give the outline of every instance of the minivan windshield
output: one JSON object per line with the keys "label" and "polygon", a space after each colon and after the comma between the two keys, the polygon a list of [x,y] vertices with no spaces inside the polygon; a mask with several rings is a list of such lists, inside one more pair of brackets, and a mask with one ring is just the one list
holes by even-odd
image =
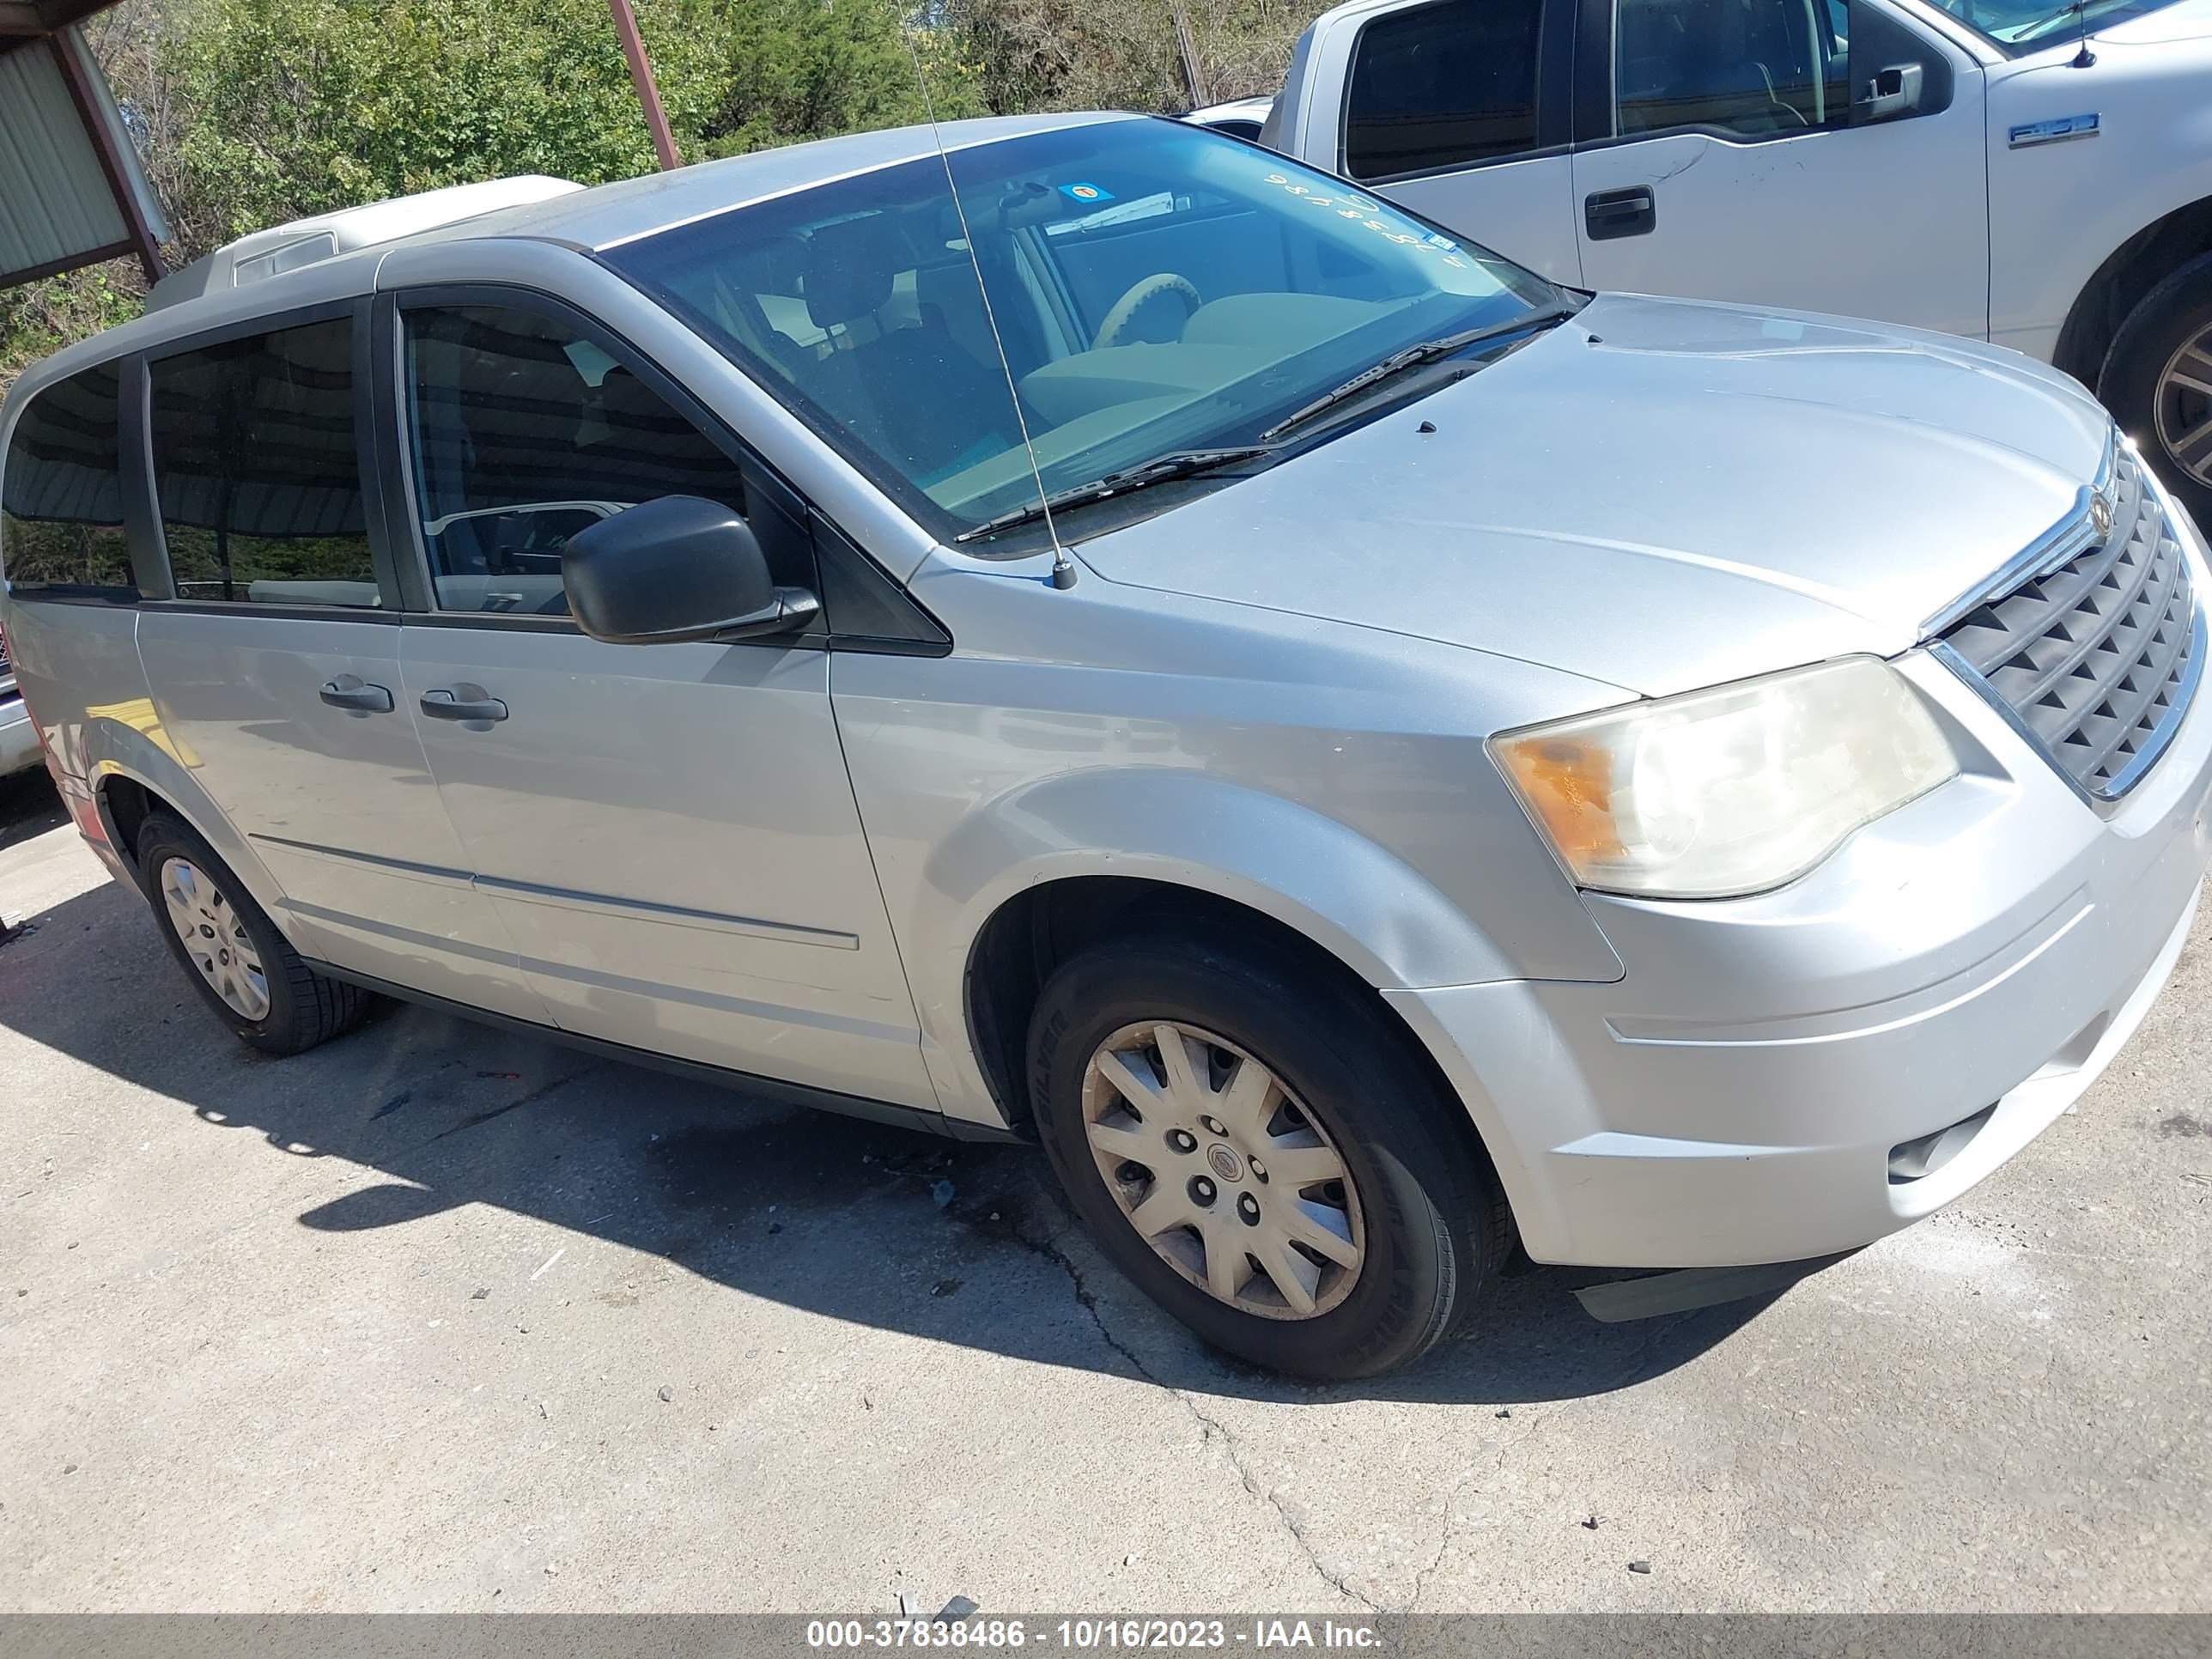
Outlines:
{"label": "minivan windshield", "polygon": [[957,209],[939,155],[837,179],[628,242],[605,257],[781,398],[935,533],[951,538],[1015,517],[1039,497],[1133,471],[1189,473],[1189,454],[1261,448],[1278,424],[1407,349],[1555,312],[1563,296],[1542,279],[1350,185],[1208,130],[1164,119],[1121,118],[1038,131],[952,151]]}

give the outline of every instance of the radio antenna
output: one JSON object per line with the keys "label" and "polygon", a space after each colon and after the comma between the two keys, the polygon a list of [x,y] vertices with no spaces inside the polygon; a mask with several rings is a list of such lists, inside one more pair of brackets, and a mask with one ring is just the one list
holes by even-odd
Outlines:
{"label": "radio antenna", "polygon": [[933,95],[914,41],[912,27],[902,18],[902,33],[921,90],[925,112],[945,173],[954,210],[978,285],[979,296],[1007,386],[1011,404],[1034,482],[1039,494],[1039,503],[1054,552],[1048,583],[1056,590],[1069,590],[1076,585],[1077,568],[1060,539],[1012,370],[973,237],[934,111]]}

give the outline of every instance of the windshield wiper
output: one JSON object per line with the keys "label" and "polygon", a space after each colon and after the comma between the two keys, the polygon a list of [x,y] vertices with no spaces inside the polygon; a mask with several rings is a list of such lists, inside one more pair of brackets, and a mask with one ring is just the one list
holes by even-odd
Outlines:
{"label": "windshield wiper", "polygon": [[1535,329],[1571,315],[1577,307],[1556,303],[1504,322],[1486,325],[1412,345],[1389,356],[1347,381],[1310,402],[1260,434],[1262,441],[1272,441],[1324,411],[1341,404],[1408,368],[1461,352],[1486,341]]}
{"label": "windshield wiper", "polygon": [[957,536],[955,543],[966,543],[1045,517],[1048,513],[1074,507],[1138,489],[1194,476],[1269,453],[1273,445],[1257,444],[1239,447],[1194,449],[1168,453],[1079,485],[1072,486],[1012,509]]}
{"label": "windshield wiper", "polygon": [[2100,9],[2116,0],[2082,0],[2082,3],[2069,5],[2048,15],[2023,24],[2014,26],[2005,33],[1992,33],[1993,37],[2008,45],[2022,46],[2028,44],[2031,38],[2044,30],[2061,22],[2085,16],[2087,13]]}

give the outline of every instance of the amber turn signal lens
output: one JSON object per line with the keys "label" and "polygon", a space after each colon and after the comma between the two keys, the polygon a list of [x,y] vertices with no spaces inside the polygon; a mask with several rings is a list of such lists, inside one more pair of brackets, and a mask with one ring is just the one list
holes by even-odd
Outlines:
{"label": "amber turn signal lens", "polygon": [[1500,756],[1553,843],[1571,866],[1620,856],[1623,851],[1613,812],[1613,755],[1607,748],[1567,737],[1538,735],[1501,744]]}

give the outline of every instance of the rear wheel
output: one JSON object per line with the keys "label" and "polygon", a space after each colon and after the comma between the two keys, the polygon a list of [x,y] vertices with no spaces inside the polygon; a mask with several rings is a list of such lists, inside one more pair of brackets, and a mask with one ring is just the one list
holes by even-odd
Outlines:
{"label": "rear wheel", "polygon": [[372,1004],[367,993],[311,970],[205,841],[178,820],[156,813],[141,825],[136,846],[141,884],[173,952],[216,1016],[244,1042],[264,1052],[282,1056],[299,1053],[354,1027]]}
{"label": "rear wheel", "polygon": [[1270,1368],[1321,1380],[1370,1376],[1412,1360],[1437,1343],[1484,1297],[1510,1245],[1510,1214],[1459,1106],[1407,1051],[1404,1039],[1358,998],[1243,951],[1166,939],[1108,944],[1064,963],[1043,989],[1032,1024],[1030,1057],[1034,1104],[1044,1145],[1073,1205],[1117,1267],[1214,1346]]}
{"label": "rear wheel", "polygon": [[2169,489],[2189,510],[2201,528],[2212,527],[2212,253],[2180,268],[2137,304],[2115,338],[2100,380],[2099,394]]}

